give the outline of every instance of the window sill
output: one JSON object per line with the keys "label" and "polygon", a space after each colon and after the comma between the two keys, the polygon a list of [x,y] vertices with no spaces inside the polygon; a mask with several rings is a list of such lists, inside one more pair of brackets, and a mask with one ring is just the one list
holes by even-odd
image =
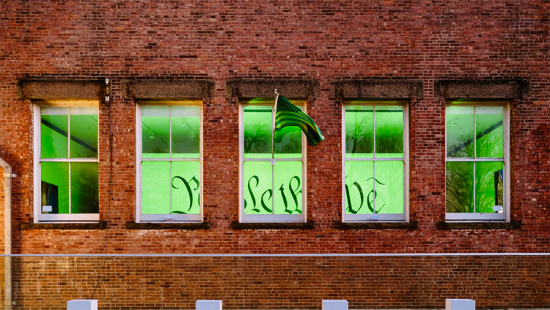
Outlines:
{"label": "window sill", "polygon": [[106,228],[106,222],[98,222],[94,223],[20,223],[20,230],[39,230],[43,229],[58,230],[101,230]]}
{"label": "window sill", "polygon": [[334,222],[334,229],[418,229],[418,222],[357,222],[353,223],[347,222]]}
{"label": "window sill", "polygon": [[168,229],[191,230],[197,230],[206,229],[204,230],[210,229],[210,222],[190,223],[177,223],[179,222],[171,223],[144,223],[126,222],[126,229],[137,230],[143,229],[147,230],[160,229]]}
{"label": "window sill", "polygon": [[521,221],[516,221],[514,222],[437,222],[437,228],[440,229],[521,229]]}
{"label": "window sill", "polygon": [[309,229],[315,229],[315,223],[311,221],[306,223],[246,223],[232,222],[231,227],[236,230],[249,229]]}

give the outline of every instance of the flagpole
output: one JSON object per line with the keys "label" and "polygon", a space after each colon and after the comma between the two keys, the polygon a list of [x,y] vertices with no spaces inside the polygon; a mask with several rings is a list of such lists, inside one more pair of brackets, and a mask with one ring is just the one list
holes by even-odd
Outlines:
{"label": "flagpole", "polygon": [[277,108],[277,103],[279,95],[277,91],[277,89],[275,89],[275,96],[276,94],[274,108],[272,118],[272,157],[271,164],[274,165],[274,142],[275,124]]}

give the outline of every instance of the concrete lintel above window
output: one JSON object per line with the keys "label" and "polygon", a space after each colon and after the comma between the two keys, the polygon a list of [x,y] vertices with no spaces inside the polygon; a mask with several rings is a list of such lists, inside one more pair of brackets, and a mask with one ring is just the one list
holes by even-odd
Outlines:
{"label": "concrete lintel above window", "polygon": [[521,99],[529,96],[530,88],[529,82],[525,80],[516,79],[512,80],[444,80],[436,81],[434,87],[435,97],[452,98],[481,99]]}
{"label": "concrete lintel above window", "polygon": [[226,98],[229,99],[235,97],[243,99],[264,98],[274,97],[274,90],[277,89],[279,94],[287,98],[306,98],[311,97],[315,98],[320,96],[320,89],[318,80],[282,79],[231,79],[226,82]]}
{"label": "concrete lintel above window", "polygon": [[372,99],[381,98],[391,98],[395,99],[402,98],[421,98],[423,95],[423,84],[422,80],[392,79],[368,79],[366,80],[346,80],[332,81],[330,84],[330,92],[329,96],[331,99],[344,98],[368,98]]}
{"label": "concrete lintel above window", "polygon": [[69,80],[19,80],[17,90],[17,95],[19,99],[38,99],[47,101],[54,100],[97,100],[103,97],[107,90],[104,80],[73,81]]}
{"label": "concrete lintel above window", "polygon": [[123,98],[144,99],[202,99],[208,97],[214,97],[214,81],[210,80],[180,79],[169,80],[159,79],[143,79],[139,80],[121,80]]}

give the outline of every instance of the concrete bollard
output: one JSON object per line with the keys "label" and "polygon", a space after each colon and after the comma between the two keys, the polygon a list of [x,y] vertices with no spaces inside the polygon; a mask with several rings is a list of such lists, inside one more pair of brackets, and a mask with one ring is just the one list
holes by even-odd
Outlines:
{"label": "concrete bollard", "polygon": [[348,301],[346,300],[323,300],[322,303],[322,310],[348,310]]}
{"label": "concrete bollard", "polygon": [[222,300],[197,300],[196,303],[196,310],[222,310]]}
{"label": "concrete bollard", "polygon": [[97,300],[87,299],[75,299],[77,300],[73,300],[67,301],[67,310],[98,310],[98,302]]}
{"label": "concrete bollard", "polygon": [[446,299],[446,303],[445,310],[475,310],[475,301],[470,299]]}

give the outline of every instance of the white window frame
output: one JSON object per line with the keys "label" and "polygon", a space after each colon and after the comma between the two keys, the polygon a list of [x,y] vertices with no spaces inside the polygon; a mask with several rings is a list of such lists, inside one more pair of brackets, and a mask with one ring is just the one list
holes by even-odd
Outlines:
{"label": "white window frame", "polygon": [[[408,100],[376,100],[360,99],[358,100],[344,100],[342,106],[342,222],[409,222],[409,104]],[[345,166],[345,161],[369,161],[373,162],[380,161],[399,161],[403,161],[403,209],[403,213],[397,214],[379,214],[373,219],[374,214],[346,214],[345,178],[346,173]],[[345,111],[347,106],[399,106],[403,107],[403,158],[346,158],[346,124]]]}
{"label": "white window frame", "polygon": [[[136,103],[136,187],[136,222],[164,222],[171,221],[185,223],[195,223],[203,221],[203,206],[204,202],[203,187],[203,124],[204,120],[203,113],[203,100],[138,100]],[[200,154],[199,158],[181,159],[171,158],[173,159],[158,159],[148,158],[144,161],[173,162],[200,161],[200,183],[199,187],[200,195],[200,214],[142,214],[142,164],[143,160],[142,155],[142,115],[142,106],[195,106],[200,108]],[[172,137],[171,116],[170,119],[170,148],[171,150]]]}
{"label": "white window frame", "polygon": [[[99,209],[97,213],[63,214],[42,214],[41,199],[41,162],[65,162],[69,163],[76,162],[85,162],[98,163],[98,174],[99,172],[99,159],[101,155],[99,139],[98,133],[98,158],[80,158],[76,159],[66,158],[61,158],[41,159],[41,113],[40,111],[42,106],[46,107],[55,106],[67,108],[74,106],[98,108],[98,121],[100,117],[99,101],[89,100],[91,101],[35,101],[33,109],[33,140],[34,152],[33,156],[34,198],[34,223],[47,222],[99,222]],[[68,117],[68,126],[70,135],[70,117]],[[69,193],[69,213],[70,211],[70,192]],[[70,150],[70,140],[68,137],[69,149]],[[102,122],[98,122],[98,132],[99,130],[99,124]],[[70,191],[70,181],[69,183],[69,191]]]}
{"label": "white window frame", "polygon": [[[302,164],[302,214],[244,214],[244,161],[261,161],[270,162],[272,159],[244,159],[244,106],[272,106],[272,113],[275,113],[274,108],[274,99],[271,99],[271,103],[256,103],[252,104],[240,103],[239,106],[239,223],[303,223],[307,222],[307,154],[307,140],[302,132],[302,156],[301,160]],[[296,158],[275,158],[275,163],[279,161],[300,161]],[[292,99],[291,102],[302,109],[307,114],[306,103],[301,104],[297,104]]]}
{"label": "white window frame", "polygon": [[[510,148],[510,135],[509,131],[510,123],[510,101],[495,101],[469,100],[459,104],[450,104],[455,100],[447,100],[445,108],[445,181],[447,172],[446,163],[449,162],[489,162],[502,161],[504,173],[503,180],[503,197],[504,201],[503,206],[503,213],[449,213],[445,211],[446,215],[446,221],[478,222],[493,221],[501,221],[510,222],[510,203],[511,199],[510,180],[510,156],[509,152]],[[447,106],[476,107],[503,107],[503,158],[482,158],[484,159],[472,158],[447,157]],[[474,134],[476,131],[475,124],[476,114],[474,111]],[[474,204],[475,202],[475,189],[474,191]],[[446,203],[445,208],[446,211]]]}

